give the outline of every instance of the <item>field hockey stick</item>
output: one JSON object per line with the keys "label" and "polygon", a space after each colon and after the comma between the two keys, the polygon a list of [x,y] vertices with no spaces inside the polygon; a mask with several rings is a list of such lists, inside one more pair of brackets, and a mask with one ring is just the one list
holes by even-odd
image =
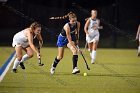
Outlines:
{"label": "field hockey stick", "polygon": [[82,52],[79,47],[78,45],[77,47],[79,51],[82,56],[82,58],[83,58],[85,63],[88,70],[90,70],[90,67],[89,67],[85,58]]}
{"label": "field hockey stick", "polygon": [[[44,65],[41,61],[41,56],[39,56],[38,61],[39,66],[43,66]],[[40,55],[40,47],[38,47],[38,51]]]}
{"label": "field hockey stick", "polygon": [[[39,56],[38,61],[39,66],[43,66],[44,65],[41,61],[41,56]],[[40,46],[38,45],[36,46],[39,53],[40,55]],[[38,36],[36,35],[32,38],[34,39]]]}

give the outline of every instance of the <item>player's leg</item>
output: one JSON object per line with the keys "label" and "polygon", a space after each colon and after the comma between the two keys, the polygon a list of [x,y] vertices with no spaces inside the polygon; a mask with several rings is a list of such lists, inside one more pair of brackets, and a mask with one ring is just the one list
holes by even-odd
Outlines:
{"label": "player's leg", "polygon": [[57,65],[62,58],[63,58],[64,52],[64,47],[58,47],[58,54],[56,58],[55,58],[51,68],[50,70],[51,74],[54,74],[55,72],[55,68],[56,70]]}
{"label": "player's leg", "polygon": [[[77,66],[78,56],[78,49],[73,46],[69,43],[68,42],[67,47],[72,51],[73,55],[72,59],[73,63],[73,69],[72,74],[80,73],[80,71]],[[73,43],[74,43],[74,42],[73,41]]]}
{"label": "player's leg", "polygon": [[140,33],[139,35],[139,41],[138,52],[138,56],[140,56]]}
{"label": "player's leg", "polygon": [[96,57],[96,51],[98,43],[98,41],[96,41],[92,43],[92,48],[91,59],[92,57],[91,62],[93,64],[94,64]]}
{"label": "player's leg", "polygon": [[91,59],[92,57],[91,62],[93,64],[94,64],[96,57],[96,52],[99,40],[99,36],[100,36],[98,31],[95,31],[94,34],[92,41],[93,45],[92,43],[92,48]]}
{"label": "player's leg", "polygon": [[92,49],[93,43],[91,42],[92,43],[88,43],[89,53],[90,51],[90,56],[92,59]]}
{"label": "player's leg", "polygon": [[20,46],[16,47],[18,46],[15,46],[16,56],[16,58],[14,62],[13,68],[13,72],[16,73],[17,72],[17,68],[20,63],[20,62],[22,58],[22,47]]}
{"label": "player's leg", "polygon": [[25,53],[26,52],[25,56],[24,54],[20,62],[20,65],[22,69],[25,69],[24,62],[30,58],[33,57],[33,50],[29,47],[25,48],[24,49]]}

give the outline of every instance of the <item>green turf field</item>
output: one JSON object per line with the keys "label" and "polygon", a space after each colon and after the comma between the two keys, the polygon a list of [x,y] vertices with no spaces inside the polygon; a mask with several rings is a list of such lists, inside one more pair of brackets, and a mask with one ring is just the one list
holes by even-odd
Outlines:
{"label": "green turf field", "polygon": [[[87,70],[83,60],[81,56],[79,54],[79,57],[78,66],[81,71],[81,73],[76,75],[71,74],[72,70],[71,53],[67,48],[65,51],[65,55],[64,57],[58,65],[55,75],[51,76],[49,71],[52,63],[57,53],[57,48],[50,48],[46,47],[46,48],[41,49],[42,55],[42,61],[45,65],[43,67],[39,67],[37,63],[37,60],[36,55],[31,59],[25,64],[26,68],[25,71],[18,67],[18,73],[14,74],[15,73],[11,73],[12,65],[10,68],[4,79],[0,84],[0,93],[140,93],[140,56],[138,59],[137,54],[137,50],[135,49],[98,49],[97,52],[97,59],[95,64],[90,64],[90,58],[88,52],[88,51],[83,52],[86,58],[91,69],[90,71]],[[0,67],[5,62],[13,51],[13,48],[2,48],[4,49],[0,49],[0,56],[2,56],[2,58],[0,58]],[[84,77],[82,73],[87,72],[88,76]]]}

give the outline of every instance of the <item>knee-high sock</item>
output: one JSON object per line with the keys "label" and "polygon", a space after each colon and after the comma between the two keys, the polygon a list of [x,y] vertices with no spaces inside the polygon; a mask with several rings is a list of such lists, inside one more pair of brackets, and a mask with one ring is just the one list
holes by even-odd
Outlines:
{"label": "knee-high sock", "polygon": [[60,60],[56,59],[58,58],[56,57],[52,66],[56,68],[56,67]]}
{"label": "knee-high sock", "polygon": [[140,53],[140,44],[138,47],[138,53]]}
{"label": "knee-high sock", "polygon": [[94,61],[96,58],[96,51],[94,50],[92,50],[92,56],[91,56]]}
{"label": "knee-high sock", "polygon": [[22,58],[20,62],[25,62],[28,58],[29,60],[29,57],[26,53]]}
{"label": "knee-high sock", "polygon": [[14,62],[13,69],[17,69],[18,64],[19,66],[20,61],[18,61],[17,57]]}
{"label": "knee-high sock", "polygon": [[72,57],[73,63],[73,70],[76,66],[77,67],[78,55],[73,55],[73,59]]}

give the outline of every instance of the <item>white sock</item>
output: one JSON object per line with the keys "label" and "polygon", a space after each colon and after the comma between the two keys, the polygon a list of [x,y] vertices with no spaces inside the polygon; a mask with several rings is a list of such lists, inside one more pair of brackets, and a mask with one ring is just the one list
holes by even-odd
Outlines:
{"label": "white sock", "polygon": [[92,52],[90,52],[90,58],[92,58]]}
{"label": "white sock", "polygon": [[96,51],[94,50],[92,50],[92,61],[95,61],[96,57]]}
{"label": "white sock", "polygon": [[28,58],[29,60],[29,57],[26,53],[22,58],[20,62],[25,62]]}
{"label": "white sock", "polygon": [[140,44],[138,47],[138,53],[140,53]]}
{"label": "white sock", "polygon": [[13,69],[17,69],[18,64],[19,66],[20,61],[18,61],[17,57],[14,62]]}

